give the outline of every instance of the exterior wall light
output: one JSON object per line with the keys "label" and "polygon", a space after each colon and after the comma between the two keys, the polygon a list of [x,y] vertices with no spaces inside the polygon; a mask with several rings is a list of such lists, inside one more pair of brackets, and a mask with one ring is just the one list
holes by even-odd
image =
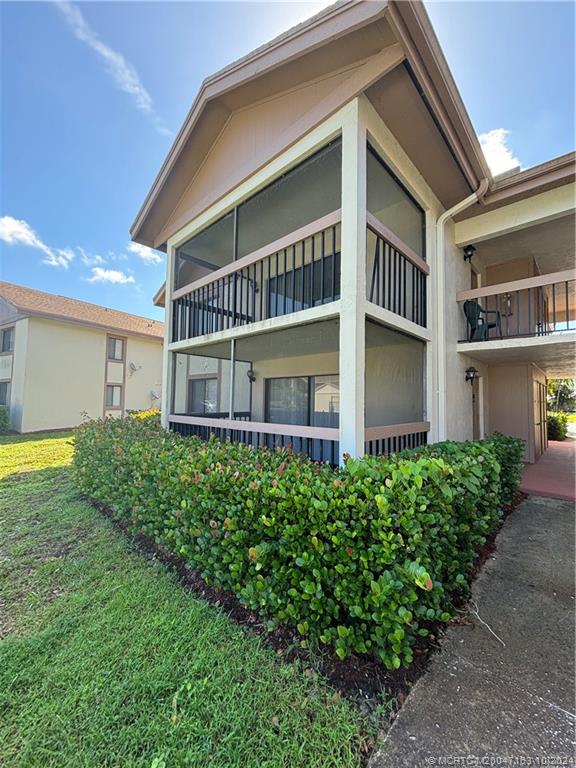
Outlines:
{"label": "exterior wall light", "polygon": [[470,367],[466,369],[465,373],[466,379],[465,377],[466,382],[470,382],[471,386],[472,385],[475,379],[478,378],[478,374],[479,374],[478,370],[474,367]]}
{"label": "exterior wall light", "polygon": [[248,379],[250,382],[251,383],[255,382],[256,378],[256,376],[253,369],[251,368],[247,371],[247,375]]}
{"label": "exterior wall light", "polygon": [[464,258],[465,263],[467,260],[471,265],[471,261],[476,249],[473,245],[469,244],[463,248]]}

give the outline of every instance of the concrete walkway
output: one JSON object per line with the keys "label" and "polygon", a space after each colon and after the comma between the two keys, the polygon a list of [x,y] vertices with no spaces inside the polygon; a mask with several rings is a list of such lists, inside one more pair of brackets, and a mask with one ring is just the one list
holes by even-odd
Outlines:
{"label": "concrete walkway", "polygon": [[[574,726],[574,506],[571,502],[534,497],[527,500],[509,517],[497,539],[497,552],[485,565],[473,588],[473,600],[480,615],[502,642],[476,617],[470,623],[451,626],[443,640],[441,651],[433,657],[429,669],[413,688],[379,752],[373,756],[369,768],[395,768],[399,766],[454,765],[481,765],[528,765],[520,760],[555,756],[568,759],[554,764],[572,765]],[[508,762],[479,763],[482,758],[508,758]]]}
{"label": "concrete walkway", "polygon": [[576,438],[569,437],[564,441],[549,441],[548,448],[536,463],[525,465],[521,486],[521,490],[528,494],[576,501]]}

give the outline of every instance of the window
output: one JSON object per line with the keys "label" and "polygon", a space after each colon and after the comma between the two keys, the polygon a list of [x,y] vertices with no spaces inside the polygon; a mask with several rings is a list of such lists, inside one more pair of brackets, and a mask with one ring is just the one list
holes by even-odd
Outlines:
{"label": "window", "polygon": [[110,360],[123,361],[124,357],[124,340],[120,338],[115,338],[109,337],[107,341],[107,358]]}
{"label": "window", "polygon": [[216,412],[218,408],[218,382],[217,378],[201,378],[199,379],[190,379],[188,383],[188,413],[198,415]]}
{"label": "window", "polygon": [[121,408],[122,390],[121,385],[106,385],[106,407],[111,408]]}
{"label": "window", "polygon": [[10,402],[10,382],[0,382],[0,405],[9,406]]}
{"label": "window", "polygon": [[208,273],[250,253],[292,232],[341,207],[341,142],[338,138],[287,172],[205,229],[178,248],[176,256],[174,287],[178,289]]}
{"label": "window", "polygon": [[265,420],[269,423],[276,423],[328,427],[339,427],[339,375],[321,375],[319,376],[289,377],[269,379],[265,381]]}
{"label": "window", "polygon": [[425,215],[423,210],[401,183],[387,167],[372,148],[368,144],[367,159],[367,210],[423,259],[425,258]]}
{"label": "window", "polygon": [[1,352],[12,352],[14,348],[14,327],[3,329],[1,336]]}

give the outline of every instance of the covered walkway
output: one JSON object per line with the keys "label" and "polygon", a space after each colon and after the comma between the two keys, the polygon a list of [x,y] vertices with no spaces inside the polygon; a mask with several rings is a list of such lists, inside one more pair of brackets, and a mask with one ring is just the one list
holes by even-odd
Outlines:
{"label": "covered walkway", "polygon": [[576,501],[576,479],[575,475],[576,453],[576,438],[570,437],[564,441],[550,441],[547,450],[536,463],[525,465],[521,487],[522,491],[530,495]]}

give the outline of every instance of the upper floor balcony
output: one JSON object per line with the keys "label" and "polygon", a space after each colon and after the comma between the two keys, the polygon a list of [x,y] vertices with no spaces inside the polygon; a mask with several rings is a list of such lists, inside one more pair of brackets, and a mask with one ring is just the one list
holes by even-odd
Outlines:
{"label": "upper floor balcony", "polygon": [[463,318],[460,343],[487,343],[494,341],[514,339],[518,341],[535,337],[546,339],[558,339],[570,332],[576,331],[576,269],[570,269],[459,292],[456,297],[463,311]]}
{"label": "upper floor balcony", "polygon": [[[172,290],[171,343],[196,340],[201,337],[252,325],[339,301],[341,293],[342,225],[342,200],[341,143],[338,138],[180,245],[176,250]],[[425,213],[369,145],[366,151],[366,301],[422,327],[426,327],[427,276],[429,272],[425,259]]]}

